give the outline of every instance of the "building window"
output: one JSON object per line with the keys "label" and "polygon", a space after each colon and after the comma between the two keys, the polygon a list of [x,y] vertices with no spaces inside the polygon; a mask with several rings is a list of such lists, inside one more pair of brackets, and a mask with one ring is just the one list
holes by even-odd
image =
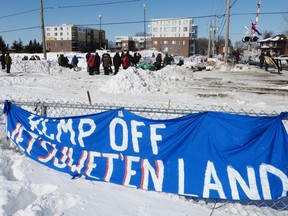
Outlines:
{"label": "building window", "polygon": [[50,36],[50,33],[47,33],[47,36]]}
{"label": "building window", "polygon": [[169,32],[170,30],[170,28],[168,27],[164,27],[164,32]]}
{"label": "building window", "polygon": [[173,25],[177,25],[177,20],[172,20],[171,23]]}
{"label": "building window", "polygon": [[57,27],[55,27],[54,30],[57,31]]}
{"label": "building window", "polygon": [[183,27],[183,31],[186,32],[188,31],[188,27]]}
{"label": "building window", "polygon": [[177,27],[172,27],[171,30],[172,32],[176,32],[177,31]]}
{"label": "building window", "polygon": [[159,43],[157,41],[153,41],[153,45],[157,45]]}
{"label": "building window", "polygon": [[63,31],[63,27],[60,27],[60,30]]}
{"label": "building window", "polygon": [[60,32],[60,36],[63,36],[63,34],[64,33]]}
{"label": "building window", "polygon": [[46,31],[50,31],[50,28],[46,28]]}
{"label": "building window", "polygon": [[172,42],[173,46],[174,45],[177,43],[174,39]]}
{"label": "building window", "polygon": [[54,36],[57,36],[57,32],[56,33],[55,31]]}
{"label": "building window", "polygon": [[185,41],[183,41],[183,46],[185,46]]}
{"label": "building window", "polygon": [[168,41],[164,41],[163,44],[166,44],[164,45],[168,44]]}

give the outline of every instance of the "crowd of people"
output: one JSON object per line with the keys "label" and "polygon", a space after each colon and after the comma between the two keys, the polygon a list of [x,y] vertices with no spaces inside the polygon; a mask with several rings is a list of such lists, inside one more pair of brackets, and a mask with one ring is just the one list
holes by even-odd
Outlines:
{"label": "crowd of people", "polygon": [[[89,72],[89,75],[99,75],[100,73],[100,65],[102,64],[103,70],[104,68],[104,73],[105,75],[109,75],[113,73],[113,75],[116,75],[119,71],[121,65],[123,69],[126,69],[131,66],[135,66],[137,67],[142,56],[137,52],[135,52],[133,56],[128,51],[124,52],[124,51],[120,53],[116,52],[114,56],[112,58],[108,52],[104,53],[100,58],[100,56],[96,51],[95,55],[94,53],[87,53],[86,56],[87,68],[87,72]],[[112,69],[112,68],[112,64],[114,67],[114,73]]]}

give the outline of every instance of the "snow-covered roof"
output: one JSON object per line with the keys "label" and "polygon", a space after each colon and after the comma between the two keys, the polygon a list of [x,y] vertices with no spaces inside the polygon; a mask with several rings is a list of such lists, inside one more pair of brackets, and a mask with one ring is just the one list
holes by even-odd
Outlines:
{"label": "snow-covered roof", "polygon": [[281,41],[286,40],[288,39],[288,36],[287,36],[283,34],[279,34],[281,35],[276,35],[269,38],[264,39],[259,42],[277,41]]}

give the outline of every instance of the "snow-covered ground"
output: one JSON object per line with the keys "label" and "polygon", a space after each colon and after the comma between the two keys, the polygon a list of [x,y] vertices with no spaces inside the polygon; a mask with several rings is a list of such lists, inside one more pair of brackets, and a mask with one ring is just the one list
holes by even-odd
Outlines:
{"label": "snow-covered ground", "polygon": [[[48,53],[48,60],[34,61],[22,61],[23,56],[29,54],[12,54],[13,62],[10,75],[0,71],[0,101],[8,100],[19,101],[55,101],[88,103],[87,91],[90,92],[92,103],[132,105],[146,106],[183,107],[214,108],[226,110],[232,109],[266,113],[270,114],[274,112],[278,113],[288,111],[288,71],[283,71],[282,75],[277,74],[275,69],[271,69],[267,72],[254,66],[238,64],[234,67],[227,65],[216,59],[208,59],[207,63],[201,63],[201,56],[185,59],[185,65],[181,66],[174,65],[168,66],[158,71],[150,71],[133,68],[122,70],[115,76],[105,76],[102,70],[100,75],[91,76],[87,73],[85,55],[77,53],[81,70],[77,72],[67,68],[62,68],[57,65],[57,53]],[[200,215],[210,215],[212,210],[175,195],[150,192],[99,182],[89,181],[82,179],[71,180],[69,175],[57,172],[35,162],[16,151],[12,144],[7,144],[1,136],[0,149],[0,215],[6,216],[47,215],[99,215],[103,216],[158,215],[173,216]],[[152,51],[141,52],[146,62],[153,61]],[[205,66],[211,71],[203,71],[193,72],[191,66]],[[231,215],[231,213],[215,210],[212,215]],[[70,60],[75,53],[64,53]]]}

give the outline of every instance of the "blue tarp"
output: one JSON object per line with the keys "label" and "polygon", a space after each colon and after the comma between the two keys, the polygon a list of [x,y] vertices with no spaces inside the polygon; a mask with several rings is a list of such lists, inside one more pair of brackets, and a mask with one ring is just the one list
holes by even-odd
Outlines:
{"label": "blue tarp", "polygon": [[255,117],[217,112],[205,112],[192,114],[178,118],[166,120],[155,120],[144,118],[124,109],[117,109],[90,115],[54,118],[36,115],[6,101],[4,111],[7,116],[7,137],[17,144],[27,156],[51,168],[67,173],[73,176],[80,175],[91,180],[104,181],[126,186],[162,192],[194,196],[205,198],[217,198],[235,200],[264,200],[275,199],[286,195],[288,188],[288,136],[282,120],[288,117],[288,113],[282,113],[277,116],[269,116]]}

